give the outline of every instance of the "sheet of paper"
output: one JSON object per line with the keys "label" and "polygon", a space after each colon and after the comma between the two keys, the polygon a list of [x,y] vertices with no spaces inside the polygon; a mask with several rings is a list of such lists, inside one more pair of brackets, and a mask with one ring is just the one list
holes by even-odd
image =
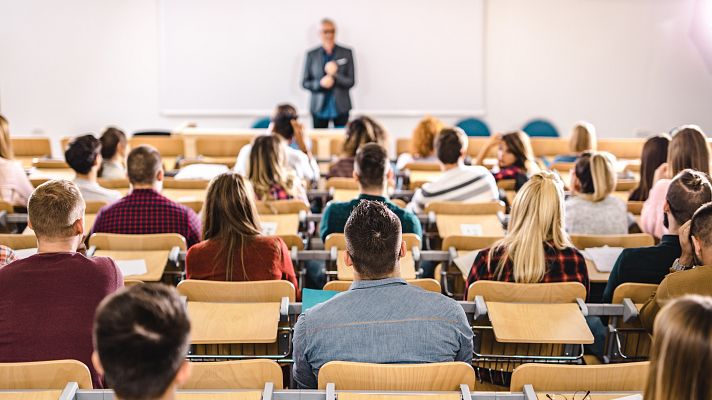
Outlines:
{"label": "sheet of paper", "polygon": [[603,272],[611,272],[615,263],[623,250],[623,247],[613,247],[606,246],[602,247],[588,248],[582,251],[584,257],[594,262],[597,270]]}
{"label": "sheet of paper", "polygon": [[182,168],[175,176],[176,180],[205,179],[209,180],[224,172],[228,172],[228,168],[226,165],[218,164],[192,164]]}
{"label": "sheet of paper", "polygon": [[460,224],[460,228],[461,232],[463,235],[472,236],[481,236],[483,235],[482,226],[479,224]]}
{"label": "sheet of paper", "polygon": [[304,312],[318,304],[322,303],[329,300],[341,292],[336,291],[326,290],[317,290],[305,288],[302,291],[302,312]]}
{"label": "sheet of paper", "polygon": [[464,254],[458,257],[453,260],[455,264],[466,279],[468,278],[473,264],[476,257],[479,251],[477,250]]}
{"label": "sheet of paper", "polygon": [[613,400],[643,400],[643,398],[642,394],[635,394],[631,395],[622,397],[620,397]]}
{"label": "sheet of paper", "polygon": [[124,277],[135,275],[141,275],[147,273],[147,267],[144,259],[137,259],[135,260],[115,260]]}
{"label": "sheet of paper", "polygon": [[13,250],[15,255],[16,259],[23,259],[31,256],[37,253],[38,248],[29,248],[25,249]]}
{"label": "sheet of paper", "polygon": [[263,235],[267,235],[268,236],[272,235],[276,235],[277,229],[277,222],[262,222],[261,225]]}

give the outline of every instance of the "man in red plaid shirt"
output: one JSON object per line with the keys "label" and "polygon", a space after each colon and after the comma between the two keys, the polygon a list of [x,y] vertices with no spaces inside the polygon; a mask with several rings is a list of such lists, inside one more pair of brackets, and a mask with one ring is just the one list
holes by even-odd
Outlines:
{"label": "man in red plaid shirt", "polygon": [[201,240],[201,221],[194,211],[167,198],[160,194],[164,176],[161,157],[158,151],[151,146],[143,145],[133,149],[127,157],[127,171],[132,190],[128,195],[114,203],[100,210],[93,226],[92,233],[98,232],[122,234],[138,234],[177,233],[186,238],[188,248]]}

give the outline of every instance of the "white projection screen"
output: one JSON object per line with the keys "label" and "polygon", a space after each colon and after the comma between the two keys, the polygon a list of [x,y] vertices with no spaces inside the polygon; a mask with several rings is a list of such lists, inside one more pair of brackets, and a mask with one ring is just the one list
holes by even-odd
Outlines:
{"label": "white projection screen", "polygon": [[276,103],[290,102],[307,112],[309,93],[300,86],[306,51],[319,45],[318,28],[322,17],[332,18],[337,24],[337,42],[354,50],[357,85],[350,91],[356,112],[367,112],[377,116],[421,115],[425,113],[440,115],[475,115],[484,111],[484,14],[484,0],[236,0],[160,0],[160,85],[160,107],[164,115],[225,116],[268,115]]}

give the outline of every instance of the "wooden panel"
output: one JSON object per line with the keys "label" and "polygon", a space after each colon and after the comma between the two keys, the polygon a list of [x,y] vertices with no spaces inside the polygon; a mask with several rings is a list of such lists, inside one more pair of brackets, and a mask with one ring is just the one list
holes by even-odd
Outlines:
{"label": "wooden panel", "polygon": [[635,303],[644,303],[651,298],[652,294],[657,290],[658,285],[653,284],[633,283],[628,283],[620,284],[614,291],[612,299],[612,304],[621,304],[624,298],[630,298]]}
{"label": "wooden panel", "polygon": [[[488,313],[494,332],[497,341],[503,343],[543,343],[566,344],[593,344],[593,336],[577,304],[543,304],[486,302],[487,303]],[[537,319],[537,323],[532,323],[533,318]]]}
{"label": "wooden panel", "polygon": [[639,391],[644,390],[648,373],[649,362],[586,366],[578,365],[561,365],[527,364],[516,368],[512,376],[510,388],[511,391],[521,391],[525,384],[531,384],[537,391],[573,391],[577,390],[584,391]]}
{"label": "wooden panel", "polygon": [[11,137],[11,143],[13,148],[13,152],[16,157],[51,157],[51,145],[49,137]]}
{"label": "wooden panel", "polygon": [[200,137],[195,139],[196,151],[198,155],[209,157],[231,157],[235,159],[243,146],[250,144],[253,138],[252,136],[221,136],[217,137]]}
{"label": "wooden panel", "polygon": [[627,211],[635,215],[641,215],[642,209],[644,202],[642,201],[627,201]]}
{"label": "wooden panel", "polygon": [[183,250],[187,250],[185,239],[179,234],[174,233],[152,234],[122,234],[96,233],[89,238],[89,246],[95,246],[100,250],[123,250],[127,251],[150,250],[169,250],[176,246]]}
{"label": "wooden panel", "polygon": [[258,217],[262,223],[276,223],[276,235],[291,235],[299,233],[299,214],[269,214],[265,215],[263,214]]}
{"label": "wooden panel", "polygon": [[178,292],[182,295],[187,297],[189,301],[216,302],[280,302],[283,297],[288,297],[290,302],[294,302],[296,297],[295,289],[291,282],[282,280],[258,281],[234,282],[225,282],[187,279],[180,282],[177,287]]}
{"label": "wooden panel", "polygon": [[426,206],[425,211],[427,213],[432,211],[439,215],[440,214],[469,215],[484,215],[489,214],[494,215],[498,212],[506,210],[502,202],[497,201],[485,202],[471,202],[449,201],[436,201],[430,203]]}
{"label": "wooden panel", "polygon": [[410,171],[411,174],[415,172],[422,171],[429,171],[431,172],[436,171],[442,174],[441,167],[440,163],[436,162],[429,162],[415,161],[409,163],[405,165],[403,169]]}
{"label": "wooden panel", "polygon": [[357,181],[353,178],[339,177],[333,177],[326,180],[326,188],[328,189],[332,188],[336,189],[340,189],[359,190],[359,185]]}
{"label": "wooden panel", "polygon": [[275,389],[283,389],[283,383],[282,370],[276,362],[269,360],[242,360],[240,361],[202,362],[192,363],[191,377],[181,387],[181,389],[261,389],[269,382],[273,383]]}
{"label": "wooden panel", "polygon": [[80,389],[92,389],[91,377],[88,368],[82,363],[76,360],[57,360],[55,361],[27,362],[21,363],[0,363],[0,389],[62,389],[66,386],[67,382],[77,382]]}
{"label": "wooden panel", "polygon": [[501,236],[505,234],[499,219],[496,215],[452,215],[438,214],[436,217],[436,222],[438,233],[441,238],[446,238],[450,236],[466,236],[463,231],[463,225],[481,225],[482,236]]}
{"label": "wooden panel", "polygon": [[536,157],[551,157],[559,155],[570,154],[569,142],[568,138],[545,138],[537,137],[530,139],[533,152]]}
{"label": "wooden panel", "polygon": [[371,394],[347,392],[337,392],[338,399],[341,400],[405,400],[420,399],[427,400],[431,399],[446,400],[460,400],[462,397],[460,393],[447,393],[437,394],[415,393],[403,394],[399,395],[395,394]]}
{"label": "wooden panel", "polygon": [[301,211],[309,212],[310,208],[307,204],[300,200],[294,199],[287,200],[265,201],[256,201],[255,204],[258,212],[261,216],[265,214],[297,214]]}
{"label": "wooden panel", "polygon": [[[324,244],[324,248],[328,250],[332,247],[335,247],[339,250],[345,250],[346,248],[345,235],[342,233],[333,233],[328,235],[326,239]],[[410,233],[402,234],[402,239],[406,242],[406,246],[409,250],[413,247],[421,248],[421,242],[420,237],[414,234]]]}
{"label": "wooden panel", "polygon": [[44,390],[40,391],[10,392],[0,392],[0,400],[58,400],[62,392],[61,390],[55,390],[45,391]]}
{"label": "wooden panel", "polygon": [[23,249],[38,248],[37,239],[34,233],[30,234],[22,234],[0,234],[0,244],[9,247],[14,250],[19,250]]}
{"label": "wooden panel", "polygon": [[280,303],[209,303],[189,301],[187,306],[188,312],[192,322],[191,343],[196,344],[252,343],[274,343],[277,338],[277,330],[280,314]]}
{"label": "wooden panel", "polygon": [[640,233],[642,234],[612,235],[571,235],[571,240],[574,246],[578,249],[585,249],[591,247],[600,247],[604,246],[629,248],[644,247],[654,245],[654,240],[651,235]]}
{"label": "wooden panel", "polygon": [[396,141],[396,155],[400,155],[404,153],[410,153],[411,151],[411,142],[412,142],[411,138],[397,138]]}
{"label": "wooden panel", "polygon": [[66,168],[36,168],[29,176],[29,180],[49,180],[53,179],[58,180],[58,179],[73,180],[76,174],[72,169]]}
{"label": "wooden panel", "polygon": [[591,283],[607,283],[610,275],[610,272],[602,271],[598,270],[598,269],[593,261],[588,259],[585,259],[589,279]]}
{"label": "wooden panel", "polygon": [[[437,293],[441,293],[441,287],[439,282],[434,279],[427,278],[425,279],[412,279],[406,280],[408,284],[419,287],[425,290]],[[323,290],[330,290],[337,291],[341,292],[349,290],[353,282],[354,281],[347,281],[337,280],[335,281],[330,281],[325,284]]]}
{"label": "wooden panel", "polygon": [[[354,279],[354,267],[346,265],[344,259],[345,251],[339,251],[337,258],[337,279],[343,281],[350,281]],[[405,279],[415,279],[416,277],[415,264],[411,253],[409,250],[404,257],[399,260],[400,270],[400,276]]]}
{"label": "wooden panel", "polygon": [[162,157],[168,157],[166,156],[175,157],[185,155],[185,146],[184,139],[179,136],[158,136],[141,135],[137,136],[134,136],[129,139],[129,144],[131,148],[134,148],[144,144],[152,146],[158,150]]}
{"label": "wooden panel", "polygon": [[620,159],[639,159],[642,153],[642,149],[646,139],[640,138],[629,138],[603,139],[599,138],[597,141],[597,151],[605,151],[609,152]]}
{"label": "wooden panel", "polygon": [[244,392],[224,392],[202,393],[179,392],[175,395],[177,400],[260,400],[262,397],[262,391],[246,391]]}
{"label": "wooden panel", "polygon": [[449,250],[450,247],[454,247],[457,251],[467,251],[478,250],[491,247],[496,242],[503,239],[503,236],[473,236],[455,235],[445,236],[442,245],[442,250]]}
{"label": "wooden panel", "polygon": [[147,270],[146,274],[136,275],[129,275],[124,277],[125,279],[138,280],[146,282],[156,282],[161,280],[168,260],[169,251],[165,250],[159,250],[149,251],[145,250],[137,251],[120,251],[98,250],[93,254],[96,256],[109,257],[115,260],[136,260],[141,259],[145,261]]}
{"label": "wooden panel", "polygon": [[334,189],[332,197],[333,201],[341,202],[345,202],[350,201],[357,198],[360,194],[359,190],[338,189]]}
{"label": "wooden panel", "polygon": [[503,302],[526,302],[549,303],[574,303],[577,298],[585,299],[586,295],[586,289],[581,283],[577,282],[537,283],[517,283],[482,280],[471,284],[468,290],[468,301],[473,301],[476,295],[482,296],[486,301]]}

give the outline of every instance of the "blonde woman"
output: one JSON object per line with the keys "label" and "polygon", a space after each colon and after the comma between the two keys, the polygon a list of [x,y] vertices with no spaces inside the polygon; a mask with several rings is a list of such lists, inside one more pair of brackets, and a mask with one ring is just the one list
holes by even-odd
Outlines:
{"label": "blonde woman", "polygon": [[1,199],[17,207],[26,207],[29,197],[33,191],[33,187],[20,163],[14,160],[14,155],[10,138],[9,127],[8,121],[0,114],[0,195]]}
{"label": "blonde woman", "polygon": [[709,374],[712,369],[712,297],[689,295],[672,301],[660,312],[655,321],[654,335],[647,383],[644,396],[645,400],[666,400],[670,399],[703,400],[712,399],[712,382],[709,378]]}
{"label": "blonde woman", "polygon": [[438,159],[435,153],[435,143],[438,133],[443,129],[444,125],[438,118],[427,116],[418,123],[412,134],[411,143],[411,153],[404,153],[399,155],[396,164],[396,170],[402,170],[408,164],[412,162],[428,162],[437,163]]}
{"label": "blonde woman", "polygon": [[582,121],[574,125],[569,140],[570,155],[560,155],[554,158],[553,163],[572,163],[576,162],[582,153],[589,151],[595,151],[597,147],[596,132],[594,125],[588,122]]}
{"label": "blonde woman", "polygon": [[572,195],[565,203],[566,215],[566,229],[569,234],[583,234],[587,235],[602,234],[627,234],[629,225],[626,202],[610,194],[615,190],[617,179],[614,165],[616,160],[612,154],[605,152],[582,153],[576,164],[572,175],[570,184]]}
{"label": "blonde woman", "polygon": [[293,171],[287,169],[285,151],[281,140],[274,135],[263,135],[255,138],[251,148],[248,172],[249,180],[253,186],[256,200],[265,201],[296,199],[301,200],[308,204],[305,188]]}
{"label": "blonde woman", "polygon": [[511,282],[528,283],[577,281],[582,283],[588,291],[589,280],[584,257],[572,246],[564,229],[564,213],[563,184],[556,174],[544,171],[533,175],[514,198],[508,232],[504,239],[496,243],[490,248],[479,251],[472,266],[466,286],[478,280],[493,280]]}
{"label": "blonde woman", "polygon": [[486,156],[493,147],[498,147],[498,165],[492,171],[496,181],[505,180],[515,180],[515,189],[518,191],[531,175],[540,171],[540,169],[535,159],[529,138],[523,131],[514,131],[503,134],[499,133],[492,136],[487,144],[483,146],[474,162],[477,165],[482,165]]}

